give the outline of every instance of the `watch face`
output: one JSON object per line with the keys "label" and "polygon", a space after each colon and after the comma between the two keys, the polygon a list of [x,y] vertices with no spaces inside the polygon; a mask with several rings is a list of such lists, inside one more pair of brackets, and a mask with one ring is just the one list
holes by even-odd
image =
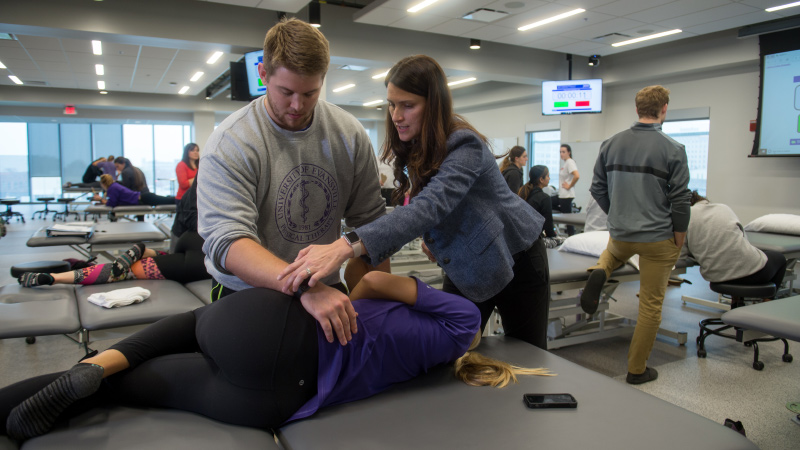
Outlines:
{"label": "watch face", "polygon": [[351,246],[352,245],[360,241],[360,240],[356,232],[347,232],[349,233],[345,233],[345,238],[348,242]]}

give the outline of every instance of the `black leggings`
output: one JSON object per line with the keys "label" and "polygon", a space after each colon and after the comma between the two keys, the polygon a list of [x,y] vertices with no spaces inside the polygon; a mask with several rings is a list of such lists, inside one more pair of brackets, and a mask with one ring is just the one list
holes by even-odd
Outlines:
{"label": "black leggings", "polygon": [[183,284],[204,279],[210,278],[204,263],[204,255],[202,248],[204,241],[197,232],[191,231],[186,231],[178,238],[174,253],[155,256],[153,259],[162,275],[167,279],[177,281]]}
{"label": "black leggings", "polygon": [[155,194],[148,192],[141,192],[140,195],[140,199],[139,203],[152,206],[161,205],[173,205],[177,202],[174,197],[169,197],[159,196]]}
{"label": "black leggings", "polygon": [[761,250],[767,257],[767,261],[765,267],[758,271],[750,275],[738,279],[726,281],[726,283],[741,284],[747,285],[750,284],[760,284],[770,282],[774,283],[779,287],[783,280],[787,266],[787,260],[783,254],[772,250]]}
{"label": "black leggings", "polygon": [[[316,321],[303,308],[299,301],[273,290],[255,288],[238,292],[202,308],[163,319],[111,347],[125,355],[132,367],[107,378],[97,393],[72,405],[58,420],[63,420],[99,405],[120,403],[152,407],[171,408],[198,413],[216,420],[237,425],[266,429],[277,428],[317,393],[318,346]],[[58,377],[61,372],[34,378],[0,389],[0,431],[5,432],[5,421],[11,409]]]}
{"label": "black leggings", "polygon": [[[532,344],[547,351],[547,328],[550,298],[549,267],[544,241],[539,237],[528,250],[514,255],[513,279],[495,296],[485,301],[476,303],[481,313],[481,328],[484,329],[496,305],[501,317],[505,334]],[[442,289],[446,292],[464,296],[446,275]]]}

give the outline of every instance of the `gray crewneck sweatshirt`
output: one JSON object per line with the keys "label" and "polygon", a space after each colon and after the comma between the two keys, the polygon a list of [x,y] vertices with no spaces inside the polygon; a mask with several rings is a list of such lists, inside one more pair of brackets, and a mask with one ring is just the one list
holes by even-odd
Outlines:
{"label": "gray crewneck sweatshirt", "polygon": [[[311,125],[305,130],[294,132],[282,129],[271,120],[264,104],[264,98],[260,97],[225,119],[209,138],[201,158],[198,176],[198,231],[204,239],[205,261],[209,274],[226,287],[237,291],[252,287],[225,269],[225,261],[231,244],[242,237],[252,239],[284,261],[293,261],[300,250],[312,244],[328,244],[341,237],[341,221],[344,217],[348,226],[357,227],[370,222],[385,213],[385,202],[381,196],[376,159],[366,131],[357,119],[337,106],[323,101],[317,103]],[[338,272],[322,280],[329,285],[340,280]]]}

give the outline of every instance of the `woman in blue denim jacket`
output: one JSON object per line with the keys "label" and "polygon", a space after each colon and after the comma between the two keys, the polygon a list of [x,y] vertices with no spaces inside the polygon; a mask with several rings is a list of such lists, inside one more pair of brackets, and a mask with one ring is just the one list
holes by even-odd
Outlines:
{"label": "woman in blue denim jacket", "polygon": [[[406,191],[410,191],[410,203],[362,227],[329,245],[307,247],[298,254],[298,258],[281,273],[278,279],[285,279],[284,292],[295,292],[305,284],[313,287],[318,280],[339,269],[346,259],[360,256],[375,265],[388,258],[405,244],[419,236],[423,237],[423,249],[432,261],[438,262],[445,272],[444,291],[464,296],[476,303],[481,312],[483,328],[495,307],[499,309],[505,333],[546,349],[546,329],[549,301],[549,272],[545,247],[540,237],[545,219],[508,188],[499,170],[486,138],[464,119],[453,112],[452,99],[444,72],[435,60],[423,54],[404,58],[390,70],[385,80],[388,103],[386,137],[381,160],[393,165],[396,182],[393,200],[396,205]],[[343,324],[331,324],[334,328]]]}

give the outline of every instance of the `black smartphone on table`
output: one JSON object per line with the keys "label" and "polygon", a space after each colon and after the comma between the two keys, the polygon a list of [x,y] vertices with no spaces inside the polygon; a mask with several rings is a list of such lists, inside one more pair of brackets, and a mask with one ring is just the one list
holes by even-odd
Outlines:
{"label": "black smartphone on table", "polygon": [[565,393],[558,393],[556,394],[524,394],[523,398],[525,403],[528,408],[577,408],[577,401],[571,394]]}

